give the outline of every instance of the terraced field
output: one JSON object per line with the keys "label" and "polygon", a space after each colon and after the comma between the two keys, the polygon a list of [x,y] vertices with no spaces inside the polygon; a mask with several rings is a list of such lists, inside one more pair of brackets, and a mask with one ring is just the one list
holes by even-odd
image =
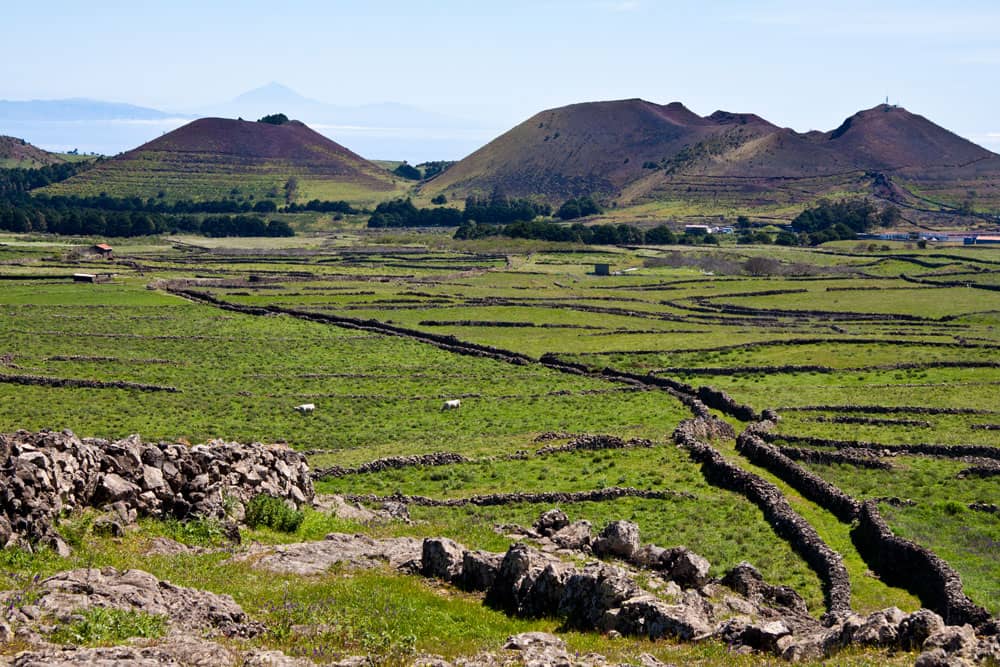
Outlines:
{"label": "terraced field", "polygon": [[[516,242],[510,247],[350,234],[278,248],[171,245],[122,247],[114,284],[82,285],[59,279],[80,267],[47,254],[0,246],[15,263],[1,267],[0,430],[70,428],[80,435],[116,438],[140,431],[146,439],[283,441],[309,454],[318,490],[375,508],[390,498],[407,502],[413,522],[371,526],[314,512],[295,536],[255,533],[263,541],[301,539],[335,527],[375,535],[447,535],[471,547],[502,550],[510,541],[494,526],[529,524],[555,501],[574,519],[635,521],[646,540],[667,546],[683,544],[709,558],[714,576],[747,559],[772,582],[796,588],[817,617],[839,604],[828,573],[799,538],[775,527],[773,507],[711,472],[704,449],[675,446],[675,428],[694,414],[721,416],[739,431],[775,416],[740,441],[723,437],[704,442],[725,463],[773,488],[843,562],[849,606],[862,613],[886,607],[953,609],[913,573],[887,570],[883,544],[871,538],[868,500],[896,535],[937,554],[958,574],[969,605],[1000,615],[1000,453],[1000,294],[994,289],[1000,258],[988,250],[739,249],[582,249]],[[593,262],[637,270],[606,278],[591,274]],[[726,662],[724,654],[686,654],[687,659]],[[818,481],[828,482],[846,501],[816,491]],[[402,456],[418,457],[398,465],[368,462]],[[297,414],[293,405],[315,403],[313,414]],[[441,410],[447,399],[461,399],[460,410]]]}

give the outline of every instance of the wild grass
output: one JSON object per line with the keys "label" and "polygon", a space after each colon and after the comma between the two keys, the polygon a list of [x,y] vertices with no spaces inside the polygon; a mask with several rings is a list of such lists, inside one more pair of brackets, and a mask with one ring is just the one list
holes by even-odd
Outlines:
{"label": "wild grass", "polygon": [[[362,231],[352,220],[334,236],[299,237],[288,243],[196,239],[203,249],[170,249],[150,241],[126,245],[121,251],[144,267],[143,277],[122,264],[114,286],[5,280],[0,296],[0,358],[11,355],[4,372],[176,385],[180,394],[0,385],[0,430],[70,427],[79,434],[117,438],[137,431],[148,439],[286,441],[299,448],[326,452],[309,457],[313,466],[353,466],[379,457],[447,450],[496,461],[358,475],[317,483],[323,492],[426,495],[442,499],[511,491],[586,490],[614,485],[689,492],[696,497],[565,504],[567,514],[600,527],[612,519],[634,519],[649,543],[687,546],[710,558],[714,575],[746,558],[773,582],[795,586],[818,612],[823,608],[819,580],[744,498],[706,484],[698,468],[665,442],[688,409],[662,391],[637,391],[600,379],[458,355],[408,340],[276,316],[245,316],[145,289],[150,278],[201,277],[241,281],[207,290],[228,301],[259,306],[276,305],[394,323],[532,355],[558,351],[565,359],[638,373],[675,368],[725,368],[725,375],[663,373],[697,386],[710,384],[755,407],[848,405],[998,409],[1000,377],[996,368],[940,368],[939,361],[993,361],[1000,331],[994,292],[971,288],[920,288],[899,276],[957,272],[991,285],[998,273],[983,252],[889,249],[720,248],[596,249],[508,239],[456,242],[441,234]],[[214,549],[225,546],[220,527],[210,522],[143,522],[141,530],[115,543],[65,525],[77,551],[69,560],[4,551],[0,556],[0,587],[21,588],[33,576],[84,563],[142,567],[176,582],[233,594],[252,614],[275,627],[262,643],[326,660],[367,649],[386,662],[401,662],[424,650],[451,656],[498,648],[506,632],[557,628],[554,618],[528,622],[508,618],[447,587],[386,572],[335,572],[316,578],[264,575],[217,553],[148,557],[142,551],[155,534]],[[810,464],[809,468],[858,498],[894,495],[918,501],[916,507],[882,508],[895,531],[935,550],[961,572],[968,594],[997,613],[996,517],[965,508],[970,501],[997,502],[997,478],[955,478],[962,462],[895,456],[892,472]],[[530,525],[548,505],[524,504],[499,507],[410,507],[414,524],[360,524],[308,510],[293,533],[258,525],[243,537],[271,544],[319,538],[334,530],[372,535],[450,536],[471,547],[503,551],[510,543],[496,524]],[[901,444],[911,442],[1000,445],[997,431],[972,430],[975,423],[1000,421],[992,415],[876,415],[927,420],[930,426],[840,424],[815,420],[841,413],[784,411],[779,433]],[[850,542],[849,528],[725,446],[727,457],[777,483],[794,506],[846,560],[858,610],[915,605],[913,598],[874,579]],[[730,664],[745,660],[714,644],[679,646],[569,633],[570,647],[629,658],[645,650],[675,663]],[[503,455],[539,448],[533,437],[544,431],[588,432],[654,439],[657,448],[503,460]],[[0,267],[0,273],[75,270],[51,241],[1,237],[0,258],[32,263]],[[907,314],[948,321],[865,320],[774,314],[773,309]],[[749,277],[741,267],[752,257],[773,257],[795,272]],[[631,276],[590,276],[595,260],[636,267],[649,258],[660,260]],[[765,372],[750,366],[828,365],[834,372]],[[724,302],[761,309],[752,316],[697,310]],[[837,654],[843,664],[883,664],[884,653]],[[805,338],[816,343],[724,349],[732,345]],[[388,624],[366,616],[366,599],[376,600]],[[519,321],[552,327],[497,327],[489,321]],[[318,405],[311,417],[290,410],[303,401]],[[322,633],[305,633],[310,618],[325,619]],[[461,396],[461,410],[443,412],[441,402]],[[748,293],[806,288],[803,294],[752,295]],[[695,257],[721,269],[705,276]],[[913,369],[873,368],[898,363],[918,363]],[[577,306],[612,308],[613,312],[582,312]],[[456,322],[445,326],[420,325],[429,319]],[[938,265],[921,268],[907,254]]]}

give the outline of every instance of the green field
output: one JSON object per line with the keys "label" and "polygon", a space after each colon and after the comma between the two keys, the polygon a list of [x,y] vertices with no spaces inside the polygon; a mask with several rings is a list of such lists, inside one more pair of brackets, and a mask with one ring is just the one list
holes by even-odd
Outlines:
{"label": "green field", "polygon": [[[816,437],[894,446],[921,444],[1000,446],[1000,406],[1000,293],[995,291],[1000,255],[985,252],[835,247],[820,250],[747,247],[634,249],[577,247],[497,239],[460,244],[442,235],[368,232],[354,227],[284,239],[179,239],[176,245],[146,239],[117,245],[113,284],[75,284],[64,277],[87,266],[66,259],[65,248],[51,239],[0,238],[0,373],[150,384],[154,390],[57,388],[0,383],[0,431],[71,428],[77,435],[116,438],[139,432],[147,440],[286,442],[308,454],[312,466],[355,466],[381,457],[449,451],[474,459],[467,463],[332,477],[317,482],[318,493],[428,496],[440,500],[514,491],[585,491],[615,486],[688,494],[663,499],[635,498],[565,504],[566,513],[599,526],[615,518],[636,521],[645,540],[664,546],[686,545],[710,559],[714,576],[743,560],[751,561],[773,583],[794,586],[818,617],[825,609],[819,577],[743,496],[707,483],[698,465],[671,442],[671,432],[691,411],[668,392],[600,377],[602,368],[723,389],[741,404],[779,410],[778,438]],[[388,632],[384,655],[431,648],[448,656],[470,655],[524,629],[554,629],[555,620],[521,621],[487,610],[471,597],[388,572],[268,581],[246,568],[239,584],[217,555],[154,558],[141,566],[174,581],[232,593],[254,616],[281,626],[333,596],[344,602],[323,621],[351,629],[330,644],[342,648]],[[998,503],[1000,477],[958,477],[969,461],[904,453],[886,457],[890,470],[807,463],[801,464],[858,499],[898,497],[916,504],[881,508],[894,531],[935,551],[960,573],[968,597],[1000,614],[999,515],[969,509],[971,503]],[[497,524],[530,524],[548,505],[523,503],[488,507],[411,507],[414,524],[360,525],[312,511],[295,536],[248,530],[246,537],[270,542],[318,538],[333,529],[375,535],[446,535],[470,546],[501,550],[510,542],[493,529]],[[850,540],[851,527],[721,441],[715,444],[728,460],[776,484],[792,505],[844,559],[852,581],[855,610],[920,606],[911,593],[878,581]],[[571,646],[628,657],[649,649],[666,661],[731,664],[723,648],[710,645],[681,648],[632,640],[618,644],[587,634],[569,634]],[[139,551],[150,537],[179,529],[148,520],[117,549],[98,538],[86,538],[73,560],[118,565],[144,562]],[[538,435],[548,432],[602,434],[653,441],[650,448],[538,454]],[[519,362],[461,354],[420,338],[428,333],[517,353]],[[373,625],[358,611],[376,590],[413,638]],[[4,554],[19,573],[50,572],[67,565],[53,556]],[[450,614],[466,630],[438,639],[429,620]],[[540,362],[543,356],[593,368],[589,376],[564,372]],[[747,261],[764,255],[778,261],[770,275],[750,275]],[[971,286],[929,286],[913,282],[967,274]],[[595,261],[638,270],[620,276],[593,276]],[[226,303],[229,310],[170,291],[182,288]],[[311,315],[351,318],[351,327],[308,320]],[[411,335],[391,335],[363,323],[404,327]],[[268,637],[268,645],[289,649],[294,643],[289,635]],[[282,596],[295,601],[293,613],[274,610]],[[292,407],[315,402],[315,413],[301,416]],[[449,398],[462,398],[461,410],[440,409]],[[885,655],[842,656],[877,664]],[[240,307],[273,308],[269,314],[238,312]]]}

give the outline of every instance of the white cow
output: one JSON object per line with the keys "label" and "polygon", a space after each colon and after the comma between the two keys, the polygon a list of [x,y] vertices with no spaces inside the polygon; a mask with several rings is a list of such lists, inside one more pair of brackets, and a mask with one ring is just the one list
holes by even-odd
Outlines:
{"label": "white cow", "polygon": [[461,405],[461,401],[458,399],[452,399],[450,400],[446,400],[442,406],[442,410],[447,410],[458,409]]}
{"label": "white cow", "polygon": [[299,405],[294,407],[295,410],[303,414],[312,413],[315,409],[315,404],[310,403]]}

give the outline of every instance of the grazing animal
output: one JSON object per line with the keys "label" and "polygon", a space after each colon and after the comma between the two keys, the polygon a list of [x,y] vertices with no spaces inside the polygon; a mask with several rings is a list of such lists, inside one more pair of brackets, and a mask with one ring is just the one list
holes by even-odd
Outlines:
{"label": "grazing animal", "polygon": [[461,401],[458,399],[452,399],[444,402],[443,407],[442,405],[442,410],[447,410],[458,409],[461,405]]}
{"label": "grazing animal", "polygon": [[295,410],[303,414],[312,413],[315,409],[315,404],[310,403],[299,405],[294,407]]}

